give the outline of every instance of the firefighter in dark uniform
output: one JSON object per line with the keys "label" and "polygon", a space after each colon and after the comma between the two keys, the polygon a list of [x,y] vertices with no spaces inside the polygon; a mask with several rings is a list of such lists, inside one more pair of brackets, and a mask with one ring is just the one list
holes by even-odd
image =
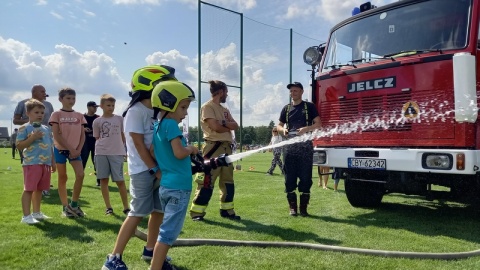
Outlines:
{"label": "firefighter in dark uniform", "polygon": [[[213,81],[209,81],[212,98],[201,106],[201,125],[205,142],[202,152],[206,159],[215,158],[223,154],[232,154],[232,145],[233,141],[232,132],[239,127],[237,123],[233,118],[228,109],[220,104],[225,103],[228,95],[228,89],[225,83],[217,80]],[[203,183],[196,180],[198,184],[190,211],[190,215],[193,221],[202,221],[206,213],[206,209],[212,195],[215,182],[219,177],[220,199],[220,216],[238,221],[241,217],[235,214],[234,207],[234,198],[235,192],[233,176],[233,165],[229,163],[228,167],[219,167],[211,171],[211,176],[208,187]]]}
{"label": "firefighter in dark uniform", "polygon": [[[298,210],[297,195],[295,191],[297,187],[300,194],[300,216],[308,216],[307,207],[310,200],[310,189],[312,185],[313,153],[313,145],[311,140],[306,141],[284,146],[285,191],[287,194],[287,199],[290,210],[290,215],[294,216],[298,216]],[[300,136],[317,129],[321,126],[319,114],[314,104],[310,102],[303,101],[302,96],[304,91],[302,84],[297,82],[286,85],[290,91],[291,103],[285,105],[281,112],[277,128],[278,132],[288,138],[292,138],[296,136]],[[297,177],[299,180],[297,184]]]}

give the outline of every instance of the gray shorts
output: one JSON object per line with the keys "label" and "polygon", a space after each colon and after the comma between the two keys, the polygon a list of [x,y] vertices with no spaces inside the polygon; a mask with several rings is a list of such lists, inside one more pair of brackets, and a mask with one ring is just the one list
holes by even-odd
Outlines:
{"label": "gray shorts", "polygon": [[159,185],[156,185],[155,180],[155,175],[150,175],[149,170],[136,174],[130,175],[130,194],[131,198],[130,205],[131,210],[128,215],[129,216],[143,217],[155,212],[164,213],[161,209],[161,205],[159,195]]}
{"label": "gray shorts", "polygon": [[124,157],[120,155],[95,155],[95,159],[96,171],[97,179],[108,179],[111,174],[112,181],[116,182],[119,181],[124,181],[123,173],[123,169]]}

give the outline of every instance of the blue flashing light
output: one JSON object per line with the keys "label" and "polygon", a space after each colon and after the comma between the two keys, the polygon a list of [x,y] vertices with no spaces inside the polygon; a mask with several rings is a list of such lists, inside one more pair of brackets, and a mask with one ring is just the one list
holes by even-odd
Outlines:
{"label": "blue flashing light", "polygon": [[355,7],[352,11],[352,16],[354,16],[360,13],[360,8],[359,7]]}

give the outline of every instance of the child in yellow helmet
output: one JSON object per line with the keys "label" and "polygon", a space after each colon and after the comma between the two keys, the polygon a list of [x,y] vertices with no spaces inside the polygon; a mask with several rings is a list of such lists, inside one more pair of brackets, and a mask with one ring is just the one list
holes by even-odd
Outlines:
{"label": "child in yellow helmet", "polygon": [[155,161],[148,151],[152,142],[153,132],[153,126],[155,122],[154,112],[151,101],[152,90],[159,82],[167,80],[176,80],[174,76],[175,71],[172,67],[161,65],[154,65],[141,68],[134,72],[131,83],[131,100],[124,114],[124,131],[127,149],[127,161],[130,178],[130,212],[121,227],[112,253],[108,255],[102,270],[124,270],[128,269],[126,265],[122,260],[122,254],[129,240],[143,217],[150,215],[147,237],[147,242],[142,254],[143,260],[150,260],[153,256],[153,250],[163,217],[158,194],[158,182],[160,178],[160,171]]}
{"label": "child in yellow helmet", "polygon": [[195,98],[194,92],[185,84],[175,81],[166,81],[158,84],[153,91],[152,96],[152,106],[160,111],[160,121],[155,123],[154,130],[153,143],[151,149],[155,156],[162,174],[159,192],[162,211],[165,213],[165,217],[161,225],[151,264],[151,270],[170,269],[176,269],[165,260],[169,249],[179,235],[182,229],[187,211],[192,188],[191,163],[190,155],[194,155],[198,153],[198,149],[191,145],[187,145],[187,141],[178,127],[178,125],[188,114],[188,109],[190,104]]}

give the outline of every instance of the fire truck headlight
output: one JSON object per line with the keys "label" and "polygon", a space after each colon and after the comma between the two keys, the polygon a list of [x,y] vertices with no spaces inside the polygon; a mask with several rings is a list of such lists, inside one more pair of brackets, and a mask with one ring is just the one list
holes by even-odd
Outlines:
{"label": "fire truck headlight", "polygon": [[310,47],[304,52],[303,57],[304,62],[309,65],[315,65],[319,63],[321,59],[321,54],[316,46],[311,46],[313,47]]}
{"label": "fire truck headlight", "polygon": [[327,156],[325,151],[314,151],[313,158],[313,164],[317,165],[321,165],[326,163],[326,156]]}
{"label": "fire truck headlight", "polygon": [[453,157],[451,154],[441,153],[424,153],[422,157],[422,167],[426,169],[448,170],[451,170],[453,166]]}

